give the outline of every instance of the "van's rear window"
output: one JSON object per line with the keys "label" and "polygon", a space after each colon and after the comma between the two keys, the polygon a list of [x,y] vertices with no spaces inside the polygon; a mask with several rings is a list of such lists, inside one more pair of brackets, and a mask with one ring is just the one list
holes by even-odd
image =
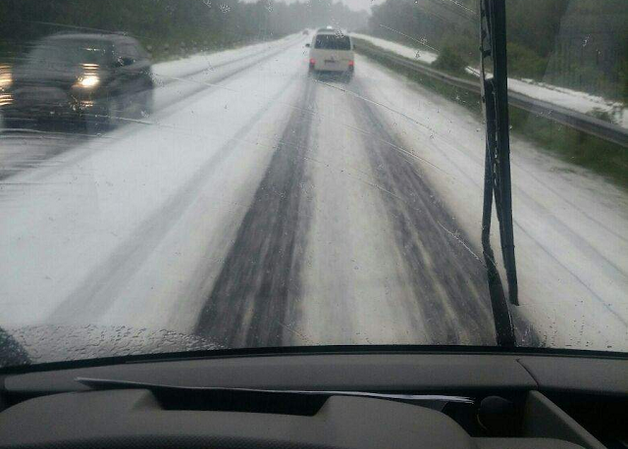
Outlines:
{"label": "van's rear window", "polygon": [[351,50],[350,38],[347,36],[340,36],[329,34],[325,34],[323,35],[319,35],[316,37],[315,48],[318,49],[341,50]]}

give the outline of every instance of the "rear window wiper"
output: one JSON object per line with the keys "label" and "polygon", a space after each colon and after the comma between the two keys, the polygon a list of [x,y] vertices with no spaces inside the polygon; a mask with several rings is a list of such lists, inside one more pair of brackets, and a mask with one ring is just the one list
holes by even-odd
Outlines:
{"label": "rear window wiper", "polygon": [[[507,79],[505,0],[480,0],[481,85],[483,105],[486,123],[486,148],[484,193],[482,231],[482,242],[496,331],[497,343],[501,346],[515,346],[514,329],[508,303],[518,305],[518,292],[514,245],[512,210]],[[493,199],[499,224],[501,247],[508,288],[508,300],[505,294],[490,242],[490,235]]]}

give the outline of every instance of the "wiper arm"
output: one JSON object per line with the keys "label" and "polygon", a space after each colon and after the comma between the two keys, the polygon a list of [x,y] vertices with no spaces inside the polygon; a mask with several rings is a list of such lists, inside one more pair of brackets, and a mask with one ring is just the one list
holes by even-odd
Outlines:
{"label": "wiper arm", "polygon": [[482,232],[482,242],[497,337],[497,343],[501,346],[515,346],[516,342],[509,308],[490,243],[490,233],[493,198],[499,224],[501,246],[508,287],[508,300],[514,305],[518,305],[518,292],[514,246],[511,187],[507,78],[505,0],[480,0],[481,77],[482,97],[486,122],[486,144],[485,175]]}

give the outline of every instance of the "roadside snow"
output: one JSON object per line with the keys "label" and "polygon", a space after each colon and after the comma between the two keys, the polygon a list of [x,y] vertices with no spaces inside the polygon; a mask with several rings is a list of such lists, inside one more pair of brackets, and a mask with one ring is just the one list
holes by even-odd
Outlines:
{"label": "roadside snow", "polygon": [[269,41],[238,48],[216,52],[200,53],[192,56],[176,60],[157,63],[151,67],[156,78],[161,78],[165,80],[172,78],[183,77],[193,73],[197,73],[203,71],[208,74],[224,64],[251,57],[256,56],[274,49],[296,39],[301,39],[300,35],[293,34],[278,40],[273,41]]}
{"label": "roadside snow", "polygon": [[[602,112],[611,115],[615,124],[628,129],[628,110],[623,103],[612,101],[599,96],[528,79],[509,78],[508,82],[510,90],[532,98],[545,101],[568,109],[591,115]],[[417,49],[401,44],[362,34],[352,34],[357,38],[366,40],[376,46],[404,57],[430,64],[436,60],[438,55],[427,51]],[[466,72],[479,77],[478,70],[469,66]]]}
{"label": "roadside snow", "polygon": [[396,53],[407,58],[430,64],[436,60],[438,56],[436,53],[421,49],[411,47],[383,39],[374,37],[367,35],[355,33],[352,33],[351,36],[368,41],[374,45],[386,50]]}
{"label": "roadside snow", "polygon": [[628,128],[628,110],[623,103],[611,101],[602,97],[583,92],[565,88],[528,79],[516,79],[510,78],[508,82],[510,90],[520,93],[529,97],[541,100],[589,115],[595,112],[605,112],[612,116],[614,123],[624,128]]}

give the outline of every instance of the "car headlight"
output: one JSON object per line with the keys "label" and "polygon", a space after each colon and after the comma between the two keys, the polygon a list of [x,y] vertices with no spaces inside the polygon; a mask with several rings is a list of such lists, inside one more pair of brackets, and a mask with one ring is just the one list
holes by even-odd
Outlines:
{"label": "car headlight", "polygon": [[74,86],[75,87],[86,89],[90,89],[96,87],[100,82],[100,78],[96,75],[85,75],[87,76],[80,77],[77,82]]}

